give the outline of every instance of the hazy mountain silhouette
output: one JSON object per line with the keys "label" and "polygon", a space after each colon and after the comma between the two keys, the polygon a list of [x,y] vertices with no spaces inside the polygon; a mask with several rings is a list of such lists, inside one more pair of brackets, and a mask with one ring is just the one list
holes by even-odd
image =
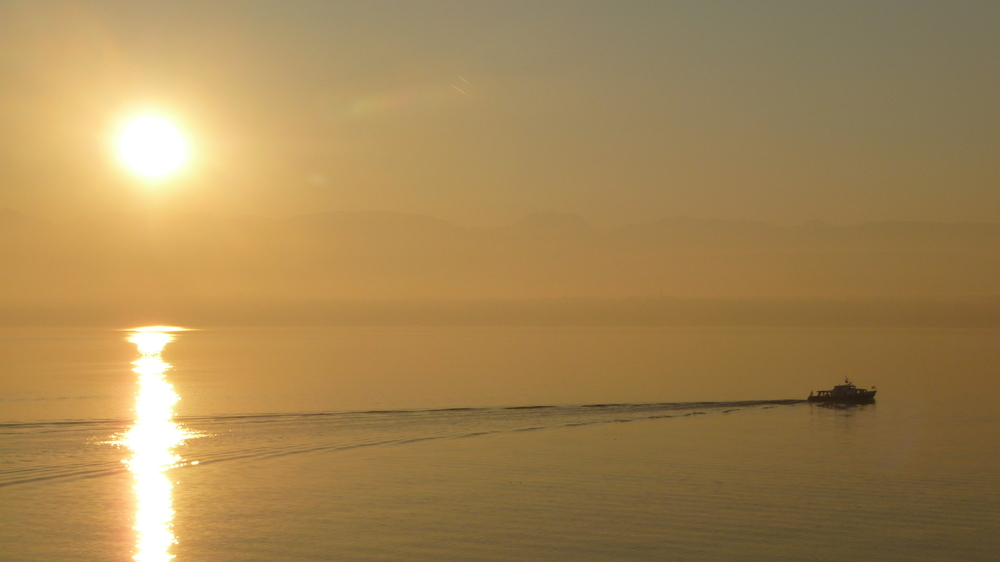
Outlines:
{"label": "hazy mountain silhouette", "polygon": [[711,299],[715,302],[764,302],[821,300],[955,302],[1000,297],[1000,224],[890,222],[841,227],[814,222],[796,226],[778,226],[755,222],[677,218],[613,229],[598,229],[574,214],[535,213],[514,224],[496,228],[463,228],[428,216],[387,213],[326,213],[282,219],[181,214],[110,214],[49,223],[10,211],[0,211],[0,305],[9,310],[127,309],[140,312],[167,303],[184,307],[264,307],[273,312],[295,308],[310,310],[308,303],[491,301],[500,310],[504,301],[562,299],[562,308],[591,299],[617,299],[619,309],[631,307],[640,312],[652,305],[635,304],[668,297],[675,308],[686,299]]}

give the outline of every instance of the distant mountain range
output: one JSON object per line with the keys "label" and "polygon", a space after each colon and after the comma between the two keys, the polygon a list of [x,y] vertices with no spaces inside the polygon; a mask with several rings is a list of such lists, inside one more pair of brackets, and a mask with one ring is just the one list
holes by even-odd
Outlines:
{"label": "distant mountain range", "polygon": [[391,213],[327,213],[279,219],[182,214],[109,214],[53,223],[6,211],[0,211],[0,307],[15,310],[117,307],[133,310],[155,307],[154,303],[225,303],[233,307],[308,308],[310,303],[385,302],[519,301],[549,299],[578,302],[604,300],[665,303],[708,299],[714,302],[839,301],[991,301],[1000,295],[1000,224],[889,222],[840,227],[814,222],[793,227],[753,222],[678,218],[601,230],[574,215],[554,213],[535,214],[507,227],[466,229],[428,216]]}

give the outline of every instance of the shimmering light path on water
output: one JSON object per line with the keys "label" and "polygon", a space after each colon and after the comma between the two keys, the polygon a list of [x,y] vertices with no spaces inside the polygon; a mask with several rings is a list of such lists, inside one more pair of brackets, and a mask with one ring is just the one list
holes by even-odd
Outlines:
{"label": "shimmering light path on water", "polygon": [[139,386],[135,407],[135,422],[121,440],[133,453],[126,462],[134,478],[136,505],[134,528],[136,532],[136,547],[133,559],[138,562],[160,562],[171,560],[170,548],[175,542],[172,524],[174,513],[172,505],[172,483],[165,472],[181,460],[173,450],[188,437],[188,433],[173,421],[173,408],[179,397],[164,375],[171,366],[161,359],[162,349],[174,338],[169,332],[178,330],[164,327],[151,327],[135,330],[129,337],[129,341],[136,344],[140,357],[133,363]]}

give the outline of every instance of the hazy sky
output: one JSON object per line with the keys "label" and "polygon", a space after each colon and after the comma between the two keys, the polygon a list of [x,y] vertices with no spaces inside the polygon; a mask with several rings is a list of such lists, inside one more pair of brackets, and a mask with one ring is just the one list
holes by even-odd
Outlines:
{"label": "hazy sky", "polygon": [[[379,2],[114,1],[46,2],[0,2],[0,205],[38,216],[62,217],[155,204],[182,210],[278,216],[332,210],[383,210],[431,214],[464,225],[505,223],[535,211],[571,211],[605,226],[680,215],[793,223],[818,217],[838,224],[891,219],[1000,221],[1000,3],[993,1],[794,1],[475,2],[471,1]],[[194,159],[185,173],[153,189],[124,173],[109,149],[113,132],[129,114],[151,108],[174,117],[191,139]]]}

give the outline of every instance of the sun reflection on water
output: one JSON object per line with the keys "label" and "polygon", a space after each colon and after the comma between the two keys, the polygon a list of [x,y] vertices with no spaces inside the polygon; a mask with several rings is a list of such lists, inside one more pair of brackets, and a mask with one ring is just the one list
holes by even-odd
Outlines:
{"label": "sun reflection on water", "polygon": [[161,359],[161,351],[174,337],[169,333],[180,329],[158,326],[135,329],[127,339],[137,346],[140,357],[133,363],[135,372],[138,376],[138,390],[135,407],[135,420],[131,428],[122,436],[121,443],[129,448],[132,454],[126,462],[133,475],[137,505],[134,523],[137,544],[133,558],[136,562],[164,562],[173,558],[169,551],[175,540],[172,527],[173,511],[171,494],[172,484],[166,473],[168,469],[178,465],[182,460],[173,450],[192,434],[173,421],[173,406],[180,399],[164,375],[171,366]]}

